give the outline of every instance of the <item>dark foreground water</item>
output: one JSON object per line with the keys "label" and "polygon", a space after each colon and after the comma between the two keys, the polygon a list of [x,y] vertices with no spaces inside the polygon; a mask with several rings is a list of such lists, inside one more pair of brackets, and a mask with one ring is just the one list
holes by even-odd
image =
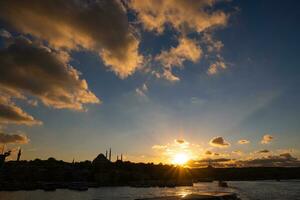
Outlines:
{"label": "dark foreground water", "polygon": [[120,187],[114,187],[92,188],[84,192],[80,192],[61,189],[54,192],[45,192],[41,190],[31,191],[5,192],[0,192],[0,200],[132,200],[136,198],[173,195],[183,195],[191,193],[214,191],[236,192],[243,200],[300,200],[300,181],[283,181],[279,182],[271,181],[245,181],[243,182],[228,182],[230,188],[219,188],[216,182],[210,183],[199,183],[194,185],[194,187],[161,188],[142,188]]}

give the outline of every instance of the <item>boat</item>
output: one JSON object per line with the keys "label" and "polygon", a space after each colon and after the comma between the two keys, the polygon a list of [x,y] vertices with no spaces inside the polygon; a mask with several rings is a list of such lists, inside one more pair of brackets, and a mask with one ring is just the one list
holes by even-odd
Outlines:
{"label": "boat", "polygon": [[205,193],[201,193],[191,194],[180,196],[172,196],[154,197],[150,198],[134,199],[137,200],[241,200],[235,193],[219,192],[209,192]]}

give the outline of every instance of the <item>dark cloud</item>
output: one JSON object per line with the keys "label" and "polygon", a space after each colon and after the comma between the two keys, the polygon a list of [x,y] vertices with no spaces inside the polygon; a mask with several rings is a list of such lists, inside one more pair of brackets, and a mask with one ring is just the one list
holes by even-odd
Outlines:
{"label": "dark cloud", "polygon": [[205,150],[205,155],[210,156],[218,156],[221,154],[207,150],[206,152]]}
{"label": "dark cloud", "polygon": [[293,159],[293,156],[289,153],[283,153],[278,156],[283,157],[289,159]]}
{"label": "dark cloud", "polygon": [[200,162],[210,162],[214,163],[225,162],[232,161],[232,159],[228,158],[218,158],[214,159],[204,159],[197,161]]}
{"label": "dark cloud", "polygon": [[[81,110],[84,103],[99,103],[99,99],[89,90],[86,81],[79,78],[80,73],[78,71],[68,64],[69,60],[69,55],[64,52],[51,49],[43,45],[35,43],[32,41],[23,37],[18,37],[11,41],[10,45],[4,49],[0,49],[0,90],[13,91],[9,94],[27,94],[34,95],[46,105],[56,108],[65,108]],[[11,118],[19,116],[12,113],[22,113],[20,109],[13,108],[11,104],[5,106],[2,104],[2,109],[7,109],[7,115],[11,115]],[[31,119],[23,113],[22,116],[28,119]]]}
{"label": "dark cloud", "polygon": [[215,167],[300,167],[300,160],[295,157],[294,157],[289,153],[284,153],[279,155],[275,155],[259,158],[250,159],[244,160],[238,160],[230,158],[220,158],[212,159],[214,158],[209,158],[198,160],[193,160],[189,161],[188,165],[191,167],[206,167],[210,164],[214,166]]}
{"label": "dark cloud", "polygon": [[176,139],[175,142],[179,144],[184,144],[185,142],[185,140],[181,139]]}
{"label": "dark cloud", "polygon": [[12,0],[8,1],[0,1],[0,18],[16,30],[24,33],[29,34],[46,41],[53,47],[58,48],[62,48],[70,50],[77,50],[84,49],[95,52],[100,55],[105,64],[112,70],[121,77],[125,77],[133,73],[137,68],[142,59],[138,52],[139,39],[135,35],[133,28],[129,25],[125,8],[120,1],[114,0],[104,1],[106,0],[92,0],[88,1],[80,0],[42,0],[29,0],[25,1]]}
{"label": "dark cloud", "polygon": [[258,153],[270,153],[270,151],[266,149],[262,150],[256,152]]}
{"label": "dark cloud", "polygon": [[230,146],[230,142],[229,144],[228,142],[223,139],[225,138],[218,136],[220,137],[216,137],[212,139],[211,139],[209,143],[210,143],[210,145],[217,147],[226,147]]}
{"label": "dark cloud", "polygon": [[199,1],[189,0],[182,1],[180,0],[166,0],[162,1],[158,0],[130,0],[129,3],[130,8],[131,8],[137,12],[139,20],[143,25],[146,30],[155,31],[161,34],[164,30],[166,25],[170,25],[179,32],[185,32],[194,31],[199,33],[209,28],[217,26],[225,26],[227,23],[228,17],[229,16],[222,11],[212,11],[212,9],[218,1],[204,0]]}
{"label": "dark cloud", "polygon": [[246,167],[252,166],[253,167],[295,167],[300,167],[300,161],[296,158],[292,156],[289,154],[281,154],[280,156],[276,155],[260,158],[245,160],[236,162],[236,165]]}
{"label": "dark cloud", "polygon": [[3,133],[0,132],[0,143],[7,144],[25,144],[29,142],[29,140],[27,136],[26,135],[18,134],[10,134],[12,135]]}

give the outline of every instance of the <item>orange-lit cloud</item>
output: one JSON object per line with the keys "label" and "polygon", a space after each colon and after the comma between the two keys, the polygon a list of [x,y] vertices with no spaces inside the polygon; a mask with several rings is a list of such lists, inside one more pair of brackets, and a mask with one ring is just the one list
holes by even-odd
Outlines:
{"label": "orange-lit cloud", "polygon": [[[13,92],[16,94],[29,94],[38,98],[43,104],[56,108],[65,108],[79,110],[83,110],[83,104],[92,103],[99,103],[100,101],[88,88],[88,86],[85,80],[81,80],[79,76],[81,74],[74,68],[68,64],[69,60],[69,55],[65,52],[51,49],[41,44],[35,43],[32,41],[23,37],[18,37],[11,41],[8,47],[0,50],[0,90],[14,91],[10,93],[13,97]],[[22,113],[22,116],[29,120],[34,121],[34,119],[27,115],[27,116],[20,110],[10,104],[10,109],[15,111],[15,113]]]}
{"label": "orange-lit cloud", "polygon": [[17,106],[12,102],[11,101],[9,97],[5,97],[3,93],[2,94],[0,90],[0,94],[4,96],[0,96],[0,124],[14,124],[33,125],[37,125],[42,124],[42,122],[38,120],[35,119],[35,118],[24,111],[19,107]]}
{"label": "orange-lit cloud", "polygon": [[[189,61],[196,62],[201,58],[202,51],[195,40],[189,39],[185,37],[181,37],[178,41],[178,46],[176,47],[172,47],[167,51],[163,50],[160,54],[156,56],[155,60],[161,63],[167,72],[172,73],[171,71],[172,67],[181,67],[183,66],[183,62],[187,60]],[[167,80],[174,81],[174,78],[170,78],[170,76],[164,76]]]}
{"label": "orange-lit cloud", "polygon": [[[173,82],[178,81],[181,79],[172,73],[172,67],[179,67],[183,68],[183,62],[186,61],[198,62],[203,54],[202,48],[200,47],[199,40],[188,38],[188,33],[194,32],[198,34],[204,33],[202,41],[207,47],[208,53],[219,52],[224,45],[221,41],[212,39],[211,34],[204,32],[209,29],[210,33],[216,27],[222,27],[227,25],[229,15],[222,11],[214,9],[218,1],[212,0],[196,1],[188,0],[184,1],[178,0],[167,0],[163,1],[157,0],[152,1],[150,0],[141,1],[137,0],[130,0],[128,4],[130,8],[136,12],[139,21],[147,31],[153,31],[159,34],[162,34],[167,26],[171,26],[179,34],[177,47],[172,47],[168,50],[164,50],[154,58],[161,64],[164,69],[160,73],[156,71],[156,77],[163,78]],[[217,59],[216,62],[209,67],[208,74],[216,74],[221,68],[225,69],[227,64],[221,59]]]}
{"label": "orange-lit cloud", "polygon": [[179,0],[141,0],[132,0],[128,2],[130,7],[137,12],[138,18],[142,23],[146,30],[155,31],[159,33],[163,32],[166,24],[171,25],[175,29],[181,32],[186,32],[192,30],[197,32],[201,32],[206,29],[216,26],[225,26],[227,23],[228,15],[221,11],[207,11],[214,6],[216,2],[215,0],[203,0],[199,1],[187,0],[183,1]]}
{"label": "orange-lit cloud", "polygon": [[238,141],[238,144],[249,144],[250,142],[251,141],[244,139],[242,139]]}
{"label": "orange-lit cloud", "polygon": [[264,135],[261,141],[262,144],[269,144],[274,138],[274,137],[268,134]]}
{"label": "orange-lit cloud", "polygon": [[203,153],[207,156],[219,156],[220,154],[216,152],[213,152],[209,150],[208,150]]}
{"label": "orange-lit cloud", "polygon": [[26,135],[22,134],[9,134],[1,133],[0,131],[0,143],[5,144],[27,144],[29,142],[29,138]]}
{"label": "orange-lit cloud", "polygon": [[200,47],[197,46],[197,42],[194,40],[183,37],[179,39],[178,43],[179,42],[177,47],[171,47],[169,51],[162,51],[156,58],[157,61],[161,62],[164,67],[169,69],[173,66],[182,66],[182,65],[185,60],[189,60],[193,62],[197,62],[200,59],[202,51]]}
{"label": "orange-lit cloud", "polygon": [[224,44],[219,40],[215,40],[212,35],[212,33],[205,32],[203,35],[202,39],[203,41],[206,45],[207,51],[210,52],[220,52],[221,50],[224,46]]}
{"label": "orange-lit cloud", "polygon": [[222,61],[216,61],[216,62],[210,65],[207,71],[207,74],[212,75],[217,74],[220,69],[225,69],[227,68],[226,64]]}
{"label": "orange-lit cloud", "polygon": [[102,59],[105,65],[123,79],[134,72],[142,61],[142,56],[138,54],[139,39],[133,29],[128,22],[125,8],[120,1],[115,0],[105,1],[80,1],[74,0],[66,1],[62,0],[54,1],[39,1],[35,0],[23,1],[0,1],[0,17],[17,30],[24,33],[32,35],[40,39],[47,41],[52,47],[70,50],[79,50],[83,49],[97,53]]}

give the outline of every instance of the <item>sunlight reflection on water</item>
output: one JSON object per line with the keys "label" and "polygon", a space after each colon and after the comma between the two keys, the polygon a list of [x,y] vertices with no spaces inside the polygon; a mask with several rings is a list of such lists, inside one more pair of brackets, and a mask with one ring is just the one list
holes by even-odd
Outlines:
{"label": "sunlight reflection on water", "polygon": [[228,182],[230,188],[222,188],[218,187],[216,182],[212,183],[199,183],[194,185],[194,187],[161,188],[142,188],[120,187],[105,187],[93,189],[92,188],[85,192],[80,192],[60,189],[53,192],[45,192],[40,190],[34,191],[2,192],[0,192],[0,200],[77,200],[132,200],[136,198],[176,195],[184,195],[192,193],[213,191],[226,192],[236,192],[244,200],[292,200],[300,200],[300,181],[284,181],[280,182],[270,181],[256,181],[250,182],[246,181],[244,182]]}

